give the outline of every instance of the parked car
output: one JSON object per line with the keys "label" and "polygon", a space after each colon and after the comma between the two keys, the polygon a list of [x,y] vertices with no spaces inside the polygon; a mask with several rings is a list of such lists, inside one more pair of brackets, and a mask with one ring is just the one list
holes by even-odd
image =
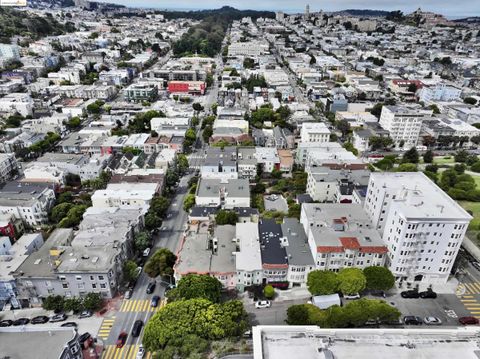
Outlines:
{"label": "parked car", "polygon": [[156,295],[152,297],[151,302],[151,307],[157,307],[159,303],[160,299],[160,297]]}
{"label": "parked car", "polygon": [[126,332],[121,332],[116,342],[116,346],[117,348],[121,348],[125,345],[128,335]]}
{"label": "parked car", "polygon": [[425,317],[424,319],[424,323],[427,325],[441,325],[442,323],[442,322],[439,318],[435,317]]}
{"label": "parked car", "polygon": [[20,318],[12,322],[13,326],[17,326],[24,325],[28,324],[30,321],[30,319],[26,318]]}
{"label": "parked car", "polygon": [[480,262],[476,261],[475,261],[471,263],[473,267],[479,271],[480,271]]}
{"label": "parked car", "polygon": [[132,331],[132,337],[138,337],[140,335],[143,324],[144,324],[142,320],[136,320],[133,326]]}
{"label": "parked car", "polygon": [[271,307],[271,305],[270,301],[266,300],[260,300],[255,303],[255,308],[259,309],[263,308],[267,308]]}
{"label": "parked car", "polygon": [[407,290],[409,291],[405,291],[401,292],[401,297],[404,298],[408,298],[410,299],[415,298],[415,299],[420,297],[420,295],[418,291],[416,290]]}
{"label": "parked car", "polygon": [[437,294],[433,291],[432,290],[428,290],[419,293],[420,298],[427,299],[433,299],[437,298]]}
{"label": "parked car", "polygon": [[143,359],[143,358],[145,355],[145,348],[144,350],[143,345],[140,345],[136,355],[136,359]]}
{"label": "parked car", "polygon": [[143,252],[143,257],[148,257],[149,253],[150,255],[151,248],[146,248]]}
{"label": "parked car", "polygon": [[84,347],[84,343],[87,341],[91,339],[91,337],[90,333],[86,332],[81,335],[80,335],[78,340],[80,345],[83,347]]}
{"label": "parked car", "polygon": [[459,319],[459,323],[461,323],[463,325],[475,325],[479,324],[479,320],[475,317],[469,316],[465,316],[467,317],[460,317]]}
{"label": "parked car", "polygon": [[93,314],[93,312],[89,310],[85,310],[81,312],[79,316],[79,319],[87,318],[92,316]]}
{"label": "parked car", "polygon": [[356,294],[348,294],[348,295],[346,294],[343,296],[345,300],[346,299],[352,300],[356,299],[360,299],[360,294],[358,293],[354,293]]}
{"label": "parked car", "polygon": [[60,313],[62,314],[57,314],[53,316],[50,318],[50,322],[54,323],[55,322],[59,322],[64,321],[69,317],[64,313]]}
{"label": "parked car", "polygon": [[8,327],[13,325],[13,320],[4,320],[0,321],[0,327]]}
{"label": "parked car", "polygon": [[61,327],[75,327],[75,328],[79,325],[75,322],[66,322],[62,324]]}
{"label": "parked car", "polygon": [[417,316],[405,316],[403,319],[405,325],[420,325],[423,323],[422,318],[421,318]]}
{"label": "parked car", "polygon": [[153,293],[155,289],[156,285],[156,283],[154,282],[150,282],[147,287],[146,289],[146,293],[149,294]]}
{"label": "parked car", "polygon": [[48,322],[49,321],[49,317],[47,316],[38,316],[33,318],[32,318],[30,322],[32,324],[43,324]]}
{"label": "parked car", "polygon": [[126,299],[130,299],[131,297],[131,291],[129,290],[128,289],[125,293],[124,298]]}

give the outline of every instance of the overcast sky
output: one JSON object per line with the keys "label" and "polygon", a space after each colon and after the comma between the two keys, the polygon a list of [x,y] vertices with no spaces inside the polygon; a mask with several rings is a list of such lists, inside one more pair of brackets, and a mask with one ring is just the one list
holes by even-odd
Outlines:
{"label": "overcast sky", "polygon": [[[311,12],[322,10],[327,11],[335,11],[347,9],[354,9],[401,10],[406,13],[414,10],[420,6],[422,9],[432,11],[443,14],[447,16],[480,16],[480,0],[404,0],[400,1],[386,0],[336,0],[322,1],[314,0],[309,2],[310,6]],[[176,9],[195,9],[218,8],[225,5],[232,6],[241,9],[274,10],[282,10],[286,12],[294,12],[303,11],[307,2],[304,3],[292,0],[183,0],[138,0],[134,2],[130,0],[102,0],[100,1],[122,4],[128,6],[135,6]]]}

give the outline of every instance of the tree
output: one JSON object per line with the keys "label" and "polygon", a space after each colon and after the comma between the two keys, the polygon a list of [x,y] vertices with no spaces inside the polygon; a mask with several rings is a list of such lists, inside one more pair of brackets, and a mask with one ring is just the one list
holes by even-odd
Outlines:
{"label": "tree", "polygon": [[81,119],[80,118],[76,116],[77,117],[73,117],[67,122],[67,126],[71,129],[74,129],[80,127],[81,123]]}
{"label": "tree", "polygon": [[254,68],[255,63],[254,59],[247,57],[246,57],[243,62],[243,67],[246,69],[250,69]]}
{"label": "tree", "polygon": [[63,297],[59,295],[50,295],[43,299],[42,304],[43,309],[47,310],[58,311],[62,311],[64,308],[64,297]]}
{"label": "tree", "polygon": [[460,151],[456,152],[454,158],[456,163],[457,162],[463,163],[467,161],[469,154],[466,150],[458,150]]}
{"label": "tree", "polygon": [[213,130],[211,126],[209,125],[205,127],[202,133],[202,137],[204,141],[208,143],[210,138],[213,134]]}
{"label": "tree", "polygon": [[72,312],[77,313],[81,312],[84,308],[84,306],[82,298],[76,297],[72,297],[70,298],[66,298],[64,299],[63,310],[66,312]]}
{"label": "tree", "polygon": [[123,277],[126,282],[130,282],[134,280],[138,277],[139,272],[137,270],[137,265],[134,261],[130,260],[128,260],[124,263],[123,270]]}
{"label": "tree", "polygon": [[70,186],[74,187],[82,185],[81,184],[81,180],[80,176],[76,174],[68,173],[65,177],[66,186]]}
{"label": "tree", "polygon": [[457,172],[453,169],[448,169],[443,172],[441,177],[440,184],[443,190],[448,190],[448,188],[453,187],[457,182],[457,176],[458,178]]}
{"label": "tree", "polygon": [[378,118],[380,118],[382,110],[384,104],[382,103],[378,103],[377,105],[376,103],[370,111],[370,113]]}
{"label": "tree", "polygon": [[288,213],[288,217],[300,219],[301,209],[301,205],[299,204],[293,203],[289,205]]}
{"label": "tree", "polygon": [[160,227],[162,223],[162,219],[155,214],[156,213],[148,212],[145,217],[145,228],[150,231]]}
{"label": "tree", "polygon": [[164,276],[169,275],[173,275],[173,265],[175,264],[177,257],[169,250],[165,248],[161,248],[156,251],[153,256],[149,258],[144,267],[144,271],[149,277],[154,278],[159,275]]}
{"label": "tree", "polygon": [[74,204],[67,202],[65,203],[61,203],[52,208],[52,210],[50,214],[50,220],[55,223],[59,223],[63,218],[67,216],[68,211],[73,207],[74,207]]}
{"label": "tree", "polygon": [[423,155],[423,159],[425,163],[432,163],[433,161],[434,156],[432,151],[431,150],[427,150]]}
{"label": "tree", "polygon": [[344,294],[352,294],[357,293],[365,289],[366,283],[366,279],[361,269],[355,268],[345,268],[340,270],[337,278],[339,282],[339,290]]}
{"label": "tree", "polygon": [[187,213],[195,204],[195,195],[193,194],[189,194],[185,196],[183,206],[184,209]]}
{"label": "tree", "polygon": [[397,173],[398,172],[416,172],[418,169],[416,164],[412,163],[402,163],[395,169]]}
{"label": "tree", "polygon": [[417,87],[416,83],[410,83],[407,89],[408,92],[415,93],[417,91]]}
{"label": "tree", "polygon": [[187,158],[185,154],[179,154],[177,157],[177,167],[180,173],[183,174],[187,171],[189,167],[189,163]]}
{"label": "tree", "polygon": [[352,152],[355,156],[358,156],[358,151],[353,145],[351,142],[347,142],[343,145],[343,149],[344,148],[348,151]]}
{"label": "tree", "polygon": [[103,299],[100,293],[89,292],[84,298],[83,300],[83,304],[84,308],[88,310],[95,311],[99,310],[103,305]]}
{"label": "tree", "polygon": [[153,197],[153,198],[150,205],[150,211],[154,213],[159,217],[164,217],[168,209],[170,204],[170,200],[165,197],[161,196],[155,196],[157,197]]}
{"label": "tree", "polygon": [[403,163],[419,163],[419,155],[417,149],[414,147],[413,147],[404,153],[402,160]]}
{"label": "tree", "polygon": [[433,111],[433,114],[439,114],[441,113],[440,110],[436,104],[432,104],[428,107]]}
{"label": "tree", "polygon": [[346,120],[339,120],[341,121],[337,121],[336,126],[338,130],[342,133],[342,138],[346,138],[345,137],[350,131],[350,123]]}
{"label": "tree", "polygon": [[[200,338],[211,340],[226,338],[240,335],[245,331],[247,322],[247,315],[244,309],[241,301],[236,300],[227,302],[220,304],[213,303],[203,298],[196,298],[194,299],[175,301],[168,304],[157,312],[147,323],[145,329],[143,339],[143,344],[147,350],[152,352],[171,348],[175,351],[184,341],[189,335],[194,335]],[[160,357],[164,358],[163,353]]]}
{"label": "tree", "polygon": [[300,304],[298,305],[294,305],[290,306],[287,310],[287,321],[286,319],[287,324],[292,325],[306,325],[310,324],[310,317],[308,309],[306,305],[304,304]]}
{"label": "tree", "polygon": [[307,285],[308,289],[312,295],[325,295],[335,293],[338,289],[340,283],[335,272],[318,270],[314,270],[308,274],[307,281]]}
{"label": "tree", "polygon": [[217,225],[228,225],[226,224],[234,225],[236,224],[238,220],[238,216],[236,212],[232,211],[224,210],[220,210],[216,215],[215,220]]}
{"label": "tree", "polygon": [[471,166],[471,171],[475,172],[480,173],[480,161],[479,161],[475,163]]}
{"label": "tree", "polygon": [[221,293],[222,285],[220,281],[214,277],[207,275],[189,274],[184,276],[177,282],[177,286],[174,293],[175,293],[174,298],[169,296],[169,300],[185,300],[197,298],[201,298],[206,299],[214,303],[219,303],[221,298]]}
{"label": "tree", "polygon": [[73,200],[73,196],[72,192],[68,191],[60,194],[57,200],[57,203],[61,204],[62,203],[71,203]]}
{"label": "tree", "polygon": [[371,136],[369,140],[369,144],[372,150],[375,151],[379,149],[384,150],[388,148],[393,145],[393,141],[390,137],[376,136]]}
{"label": "tree", "polygon": [[265,286],[263,291],[264,293],[265,298],[270,299],[272,299],[275,295],[275,290],[273,286],[269,285],[266,285],[268,286]]}
{"label": "tree", "polygon": [[143,231],[136,234],[135,233],[134,239],[134,243],[135,247],[138,252],[142,252],[151,245],[151,238],[149,233]]}
{"label": "tree", "polygon": [[362,271],[366,279],[366,288],[372,290],[389,290],[394,286],[395,282],[395,278],[389,269],[385,267],[379,266],[371,266],[366,268]]}

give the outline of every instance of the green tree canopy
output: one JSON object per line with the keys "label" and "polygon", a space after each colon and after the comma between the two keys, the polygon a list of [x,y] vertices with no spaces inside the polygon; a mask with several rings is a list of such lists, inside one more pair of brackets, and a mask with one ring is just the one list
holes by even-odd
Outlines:
{"label": "green tree canopy", "polygon": [[338,289],[340,283],[336,273],[335,272],[318,270],[314,270],[308,274],[307,281],[307,285],[308,289],[312,295],[325,295],[335,293]]}
{"label": "green tree canopy", "polygon": [[173,275],[173,265],[175,264],[177,257],[169,250],[165,248],[161,248],[156,251],[148,260],[145,265],[144,270],[149,277],[154,278],[158,276]]}
{"label": "green tree canopy", "polygon": [[134,242],[135,248],[138,252],[142,252],[151,245],[151,237],[149,233],[148,232],[142,231],[143,232],[136,233],[134,237]]}
{"label": "green tree canopy", "polygon": [[357,293],[365,289],[366,285],[366,279],[361,269],[355,268],[345,268],[340,270],[338,274],[339,286],[339,290],[344,294],[352,294]]}
{"label": "green tree canopy", "polygon": [[380,266],[371,266],[364,269],[363,273],[366,279],[366,288],[374,290],[389,290],[394,286],[395,282],[395,278],[392,273],[388,268]]}
{"label": "green tree canopy", "polygon": [[168,298],[173,300],[186,299],[203,298],[215,303],[221,302],[220,301],[222,285],[220,281],[214,277],[207,275],[187,274],[189,275],[184,276],[179,280],[172,296]]}
{"label": "green tree canopy", "polygon": [[413,147],[408,150],[408,151],[404,153],[402,160],[403,163],[419,163],[419,155],[417,149],[414,147]]}
{"label": "green tree canopy", "polygon": [[138,276],[137,265],[135,262],[131,260],[127,260],[124,264],[123,269],[123,276],[125,281],[128,282],[135,280]]}
{"label": "green tree canopy", "polygon": [[238,220],[238,216],[236,212],[234,211],[225,210],[221,210],[217,212],[215,219],[217,225],[225,225],[227,224],[234,225],[236,224]]}

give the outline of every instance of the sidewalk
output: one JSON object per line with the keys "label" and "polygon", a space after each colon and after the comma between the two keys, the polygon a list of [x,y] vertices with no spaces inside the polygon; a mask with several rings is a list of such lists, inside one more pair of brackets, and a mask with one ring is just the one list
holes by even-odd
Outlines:
{"label": "sidewalk", "polygon": [[465,236],[462,244],[465,249],[474,257],[479,261],[480,261],[480,249],[466,236]]}

